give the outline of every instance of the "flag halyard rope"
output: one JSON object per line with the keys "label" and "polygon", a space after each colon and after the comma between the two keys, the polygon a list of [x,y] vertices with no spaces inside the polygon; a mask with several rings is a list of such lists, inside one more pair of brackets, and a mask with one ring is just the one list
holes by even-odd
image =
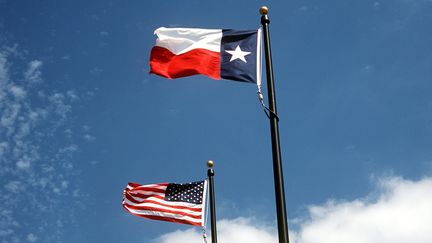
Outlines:
{"label": "flag halyard rope", "polygon": [[257,90],[258,99],[260,103],[263,108],[263,110],[267,117],[270,119],[273,117],[275,117],[277,121],[279,121],[279,117],[278,116],[275,112],[271,110],[265,105],[264,101],[264,97],[262,93],[261,86],[258,86],[258,92]]}

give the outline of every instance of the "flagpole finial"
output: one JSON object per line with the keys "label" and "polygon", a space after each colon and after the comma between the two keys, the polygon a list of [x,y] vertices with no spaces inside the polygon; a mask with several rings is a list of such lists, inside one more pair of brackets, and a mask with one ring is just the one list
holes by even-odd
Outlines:
{"label": "flagpole finial", "polygon": [[259,10],[260,14],[263,15],[267,15],[268,13],[268,7],[266,6],[262,6]]}
{"label": "flagpole finial", "polygon": [[212,160],[208,160],[207,163],[208,168],[212,168],[214,166],[214,162]]}

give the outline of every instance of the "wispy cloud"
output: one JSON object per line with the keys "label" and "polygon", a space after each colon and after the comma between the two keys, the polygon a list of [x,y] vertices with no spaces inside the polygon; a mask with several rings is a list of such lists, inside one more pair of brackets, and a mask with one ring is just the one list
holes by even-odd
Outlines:
{"label": "wispy cloud", "polygon": [[97,139],[96,138],[96,137],[91,134],[90,133],[91,127],[87,125],[85,125],[82,127],[83,133],[83,137],[85,141],[92,142]]}
{"label": "wispy cloud", "polygon": [[[57,91],[43,90],[39,84],[43,83],[43,71],[44,63],[39,59],[27,61],[21,56],[17,47],[0,46],[0,194],[0,237],[3,242],[47,242],[58,241],[61,230],[52,231],[53,228],[61,229],[60,225],[71,222],[72,208],[70,204],[74,202],[79,193],[79,183],[75,180],[71,182],[78,172],[73,165],[72,156],[79,148],[73,141],[73,132],[68,122],[73,109],[73,103],[80,101],[78,93],[74,90]],[[69,132],[65,139],[65,131]]]}
{"label": "wispy cloud", "polygon": [[[322,205],[315,205],[308,207],[308,213],[304,217],[291,220],[291,226],[296,229],[290,231],[290,241],[298,243],[361,243],[365,242],[372,243],[413,243],[432,242],[432,212],[431,208],[432,202],[432,177],[427,178],[417,181],[407,180],[397,177],[388,177],[377,181],[375,190],[365,197],[349,201],[330,200]],[[251,218],[238,218],[229,220],[218,220],[218,238],[222,242],[251,243],[261,243],[278,242],[277,233],[274,225],[266,225],[262,221]],[[176,243],[189,242],[194,243],[202,242],[202,233],[195,229],[172,232],[162,235],[153,241],[157,243]]]}
{"label": "wispy cloud", "polygon": [[19,181],[11,181],[9,182],[4,186],[6,190],[13,193],[17,193],[21,191],[22,191],[23,187],[21,182]]}
{"label": "wispy cloud", "polygon": [[36,242],[38,239],[38,237],[32,233],[31,233],[27,235],[27,241],[32,242]]}
{"label": "wispy cloud", "polygon": [[24,74],[25,79],[30,82],[34,82],[41,81],[41,73],[42,61],[38,60],[33,60],[28,64],[28,68],[26,72]]}

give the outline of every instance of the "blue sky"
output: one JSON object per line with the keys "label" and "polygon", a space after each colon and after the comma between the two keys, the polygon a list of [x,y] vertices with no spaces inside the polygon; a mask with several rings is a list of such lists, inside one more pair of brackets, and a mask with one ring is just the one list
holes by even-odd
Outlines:
{"label": "blue sky", "polygon": [[220,242],[277,242],[269,123],[258,102],[255,85],[223,80],[217,81],[201,76],[169,80],[149,74],[148,57],[155,40],[153,31],[160,26],[171,27],[254,29],[260,26],[259,6],[269,6],[270,26],[288,214],[291,240],[298,243],[331,242],[430,242],[432,227],[432,104],[432,30],[432,0],[323,1],[311,0],[277,1],[158,1],[149,3],[144,1],[20,1],[0,0],[0,201],[0,242],[151,242],[156,243],[201,242],[199,229],[182,225],[141,219],[126,213],[121,206],[122,192],[127,183],[188,182],[206,177],[206,160],[215,160],[216,197]]}

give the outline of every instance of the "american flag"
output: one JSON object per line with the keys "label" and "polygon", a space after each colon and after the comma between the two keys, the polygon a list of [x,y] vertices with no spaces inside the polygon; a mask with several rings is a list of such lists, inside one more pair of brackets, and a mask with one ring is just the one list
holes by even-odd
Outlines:
{"label": "american flag", "polygon": [[124,191],[123,206],[127,211],[137,216],[150,219],[159,220],[193,225],[198,226],[204,226],[204,217],[207,180],[182,184],[170,183],[163,183],[144,185],[129,182]]}

